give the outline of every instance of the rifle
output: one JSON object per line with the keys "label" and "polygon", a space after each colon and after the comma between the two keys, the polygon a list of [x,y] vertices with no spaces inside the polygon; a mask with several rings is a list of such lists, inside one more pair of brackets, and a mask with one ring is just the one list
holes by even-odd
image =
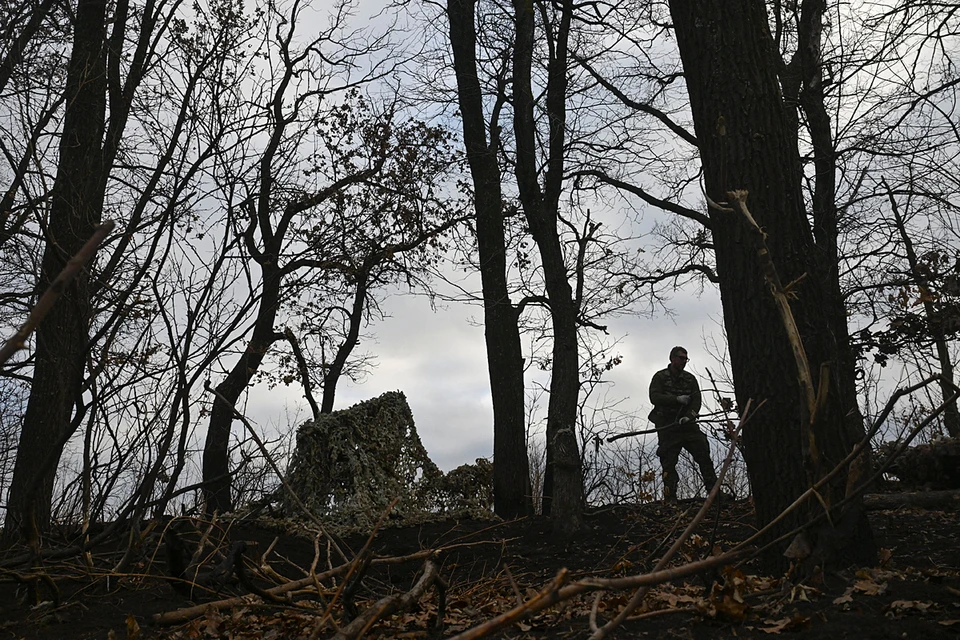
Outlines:
{"label": "rifle", "polygon": [[609,443],[624,438],[634,436],[651,434],[663,430],[684,424],[685,425],[692,424],[725,423],[727,419],[699,419],[682,423],[677,420],[661,427],[623,433],[608,437],[605,441]]}
{"label": "rifle", "polygon": [[696,422],[685,422],[675,421],[668,424],[650,429],[628,432],[608,437],[605,442],[609,443],[624,438],[634,436],[650,434],[683,424],[696,424]]}

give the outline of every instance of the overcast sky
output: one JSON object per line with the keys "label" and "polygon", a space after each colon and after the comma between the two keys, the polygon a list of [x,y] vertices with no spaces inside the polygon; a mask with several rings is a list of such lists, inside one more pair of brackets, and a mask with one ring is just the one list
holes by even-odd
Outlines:
{"label": "overcast sky", "polygon": [[[375,367],[360,385],[343,379],[338,385],[335,409],[342,409],[389,391],[401,390],[407,397],[422,442],[435,463],[445,471],[493,454],[492,412],[480,307],[450,302],[433,310],[427,297],[395,294],[381,306],[390,317],[364,330],[374,339],[365,341],[356,350],[375,355]],[[723,344],[719,296],[715,290],[707,290],[703,295],[677,294],[668,304],[674,314],[655,317],[624,316],[605,320],[612,339],[621,339],[611,355],[620,354],[623,362],[606,375],[611,384],[600,394],[624,412],[636,412],[645,428],[649,404],[646,393],[652,374],[667,365],[669,350],[677,344],[687,347],[691,360],[688,369],[706,386],[705,367],[717,372],[717,364],[704,348],[704,344]],[[244,412],[263,428],[275,427],[282,432],[309,418],[309,410],[298,385],[270,390],[262,386],[252,390]],[[359,17],[371,24],[390,24],[386,17],[378,14],[386,2],[371,0],[358,7]],[[646,228],[668,214],[647,211]],[[320,0],[313,3],[320,16],[328,2]],[[613,228],[619,227],[618,213],[613,213]],[[546,384],[545,374],[539,374],[542,382]]]}
{"label": "overcast sky", "polygon": [[[492,413],[482,325],[477,326],[481,308],[451,303],[434,311],[425,297],[400,294],[389,299],[384,307],[392,316],[370,328],[376,339],[360,344],[360,349],[376,354],[376,366],[362,384],[340,383],[335,408],[341,409],[389,391],[401,390],[407,397],[421,439],[431,458],[444,472],[493,453]],[[719,297],[710,289],[699,298],[683,293],[672,300],[673,317],[643,318],[629,315],[608,321],[611,336],[623,338],[614,352],[623,356],[623,362],[607,375],[613,384],[605,391],[608,402],[624,399],[618,407],[620,411],[635,411],[643,421],[650,408],[646,392],[652,374],[667,365],[670,347],[684,345],[692,358],[688,370],[700,378],[702,387],[708,386],[704,367],[717,371],[717,365],[703,344],[721,343]],[[299,386],[269,390],[260,387],[251,393],[246,412],[261,426],[273,424],[283,429],[287,416],[299,423],[310,417]]]}

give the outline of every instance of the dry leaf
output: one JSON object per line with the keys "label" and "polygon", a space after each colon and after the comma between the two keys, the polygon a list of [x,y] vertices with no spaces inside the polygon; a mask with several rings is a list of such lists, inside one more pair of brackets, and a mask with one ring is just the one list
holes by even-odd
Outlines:
{"label": "dry leaf", "polygon": [[881,567],[885,566],[889,561],[892,557],[893,553],[891,550],[885,548],[881,548],[879,552],[878,563]]}
{"label": "dry leaf", "polygon": [[773,626],[759,628],[759,630],[769,634],[779,633],[789,625],[791,618],[784,618],[784,619],[777,621],[768,620],[764,622]]}
{"label": "dry leaf", "polygon": [[748,607],[741,599],[727,595],[722,598],[722,600],[713,602],[717,616],[729,621],[744,621]]}
{"label": "dry leaf", "polygon": [[850,603],[853,601],[852,594],[854,590],[854,587],[848,587],[842,596],[838,597],[833,600],[833,604],[838,605]]}
{"label": "dry leaf", "polygon": [[765,620],[764,623],[772,626],[767,627],[761,627],[759,630],[769,634],[778,633],[785,630],[792,630],[803,626],[809,622],[809,618],[804,617],[796,612],[793,616],[778,620]]}
{"label": "dry leaf", "polygon": [[817,597],[821,592],[817,589],[803,584],[799,584],[792,588],[789,600],[792,602],[798,600],[806,602],[810,602],[810,596]]}
{"label": "dry leaf", "polygon": [[128,640],[138,640],[140,637],[140,628],[134,616],[131,613],[126,619],[127,636]]}
{"label": "dry leaf", "polygon": [[854,590],[871,596],[882,595],[886,590],[888,586],[886,582],[881,583],[877,583],[869,579],[863,579],[856,582],[854,586]]}
{"label": "dry leaf", "polygon": [[930,602],[911,601],[903,600],[895,600],[889,606],[889,610],[898,610],[903,611],[913,609],[922,612],[924,612],[934,605]]}

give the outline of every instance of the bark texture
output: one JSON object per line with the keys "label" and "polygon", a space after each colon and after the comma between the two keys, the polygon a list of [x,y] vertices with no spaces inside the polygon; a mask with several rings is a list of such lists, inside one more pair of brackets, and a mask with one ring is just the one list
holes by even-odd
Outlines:
{"label": "bark texture", "polygon": [[[824,387],[825,403],[811,426],[816,443],[806,460],[801,440],[805,393],[798,382],[787,336],[742,222],[732,214],[711,209],[718,275],[737,398],[741,408],[751,399],[766,404],[750,418],[743,435],[744,450],[760,525],[770,522],[809,485],[811,478],[831,469],[864,434],[856,399],[852,366],[845,354],[847,328],[837,312],[836,268],[830,264],[831,249],[816,241],[803,205],[796,131],[782,95],[777,72],[779,64],[762,0],[671,0],[670,4],[684,69],[702,162],[707,196],[718,203],[728,199],[727,193],[739,189],[749,191],[749,208],[766,235],[766,244],[781,279],[793,295],[792,310],[812,372],[814,388]],[[861,517],[848,543],[851,549],[869,554],[872,542],[869,526]],[[778,535],[808,521],[822,509],[815,504],[782,522],[773,535]],[[828,489],[825,499],[831,506],[844,496],[846,475]],[[770,566],[784,565],[783,547],[773,548],[766,558]]]}

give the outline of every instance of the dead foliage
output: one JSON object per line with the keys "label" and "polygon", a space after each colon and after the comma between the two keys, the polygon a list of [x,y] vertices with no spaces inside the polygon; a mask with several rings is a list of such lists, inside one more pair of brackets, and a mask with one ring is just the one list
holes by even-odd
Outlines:
{"label": "dead foliage", "polygon": [[[134,540],[133,560],[125,571],[115,571],[121,557],[131,555],[119,539],[85,555],[3,570],[0,580],[5,628],[19,637],[103,638],[111,628],[116,638],[376,638],[585,637],[629,610],[622,625],[631,633],[645,631],[664,637],[720,636],[757,637],[790,632],[793,637],[865,637],[837,633],[835,625],[855,618],[861,631],[869,619],[889,630],[923,629],[928,638],[948,637],[960,620],[960,562],[949,546],[958,524],[956,514],[919,510],[876,513],[885,549],[874,566],[834,574],[828,567],[813,576],[763,576],[734,551],[751,535],[752,510],[748,501],[724,504],[719,512],[708,507],[698,521],[703,502],[693,500],[675,507],[658,503],[604,510],[587,516],[588,532],[569,542],[550,539],[550,523],[542,518],[507,522],[445,520],[411,527],[373,530],[372,535],[341,538],[302,528],[295,534],[236,519],[179,518],[148,524]],[[672,559],[658,570],[667,549],[676,549]],[[631,599],[643,589],[639,605],[630,610]],[[915,557],[930,556],[930,565],[921,567]]]}

